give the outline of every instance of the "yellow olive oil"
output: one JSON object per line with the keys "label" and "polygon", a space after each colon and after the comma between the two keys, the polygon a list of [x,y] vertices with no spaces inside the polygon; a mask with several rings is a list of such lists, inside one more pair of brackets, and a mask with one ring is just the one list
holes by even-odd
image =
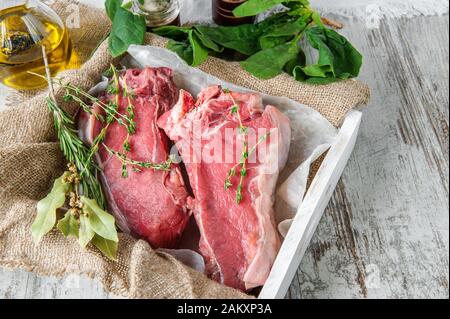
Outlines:
{"label": "yellow olive oil", "polygon": [[4,84],[8,86],[19,90],[40,88],[46,85],[45,79],[35,75],[30,74],[30,72],[45,75],[45,67],[42,52],[42,45],[46,50],[49,64],[52,75],[56,75],[59,72],[67,68],[72,54],[72,49],[67,30],[57,15],[53,20],[46,11],[41,14],[37,8],[29,8],[25,5],[9,8],[0,11],[0,81]]}

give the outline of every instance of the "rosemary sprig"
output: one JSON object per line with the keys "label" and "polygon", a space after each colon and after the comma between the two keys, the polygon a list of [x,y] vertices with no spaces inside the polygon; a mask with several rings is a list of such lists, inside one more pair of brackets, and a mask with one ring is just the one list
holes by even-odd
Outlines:
{"label": "rosemary sprig", "polygon": [[115,151],[109,148],[107,145],[103,144],[103,145],[108,152],[109,153],[119,159],[123,165],[128,166],[128,165],[133,166],[134,166],[137,171],[140,171],[141,168],[145,168],[149,169],[165,171],[170,171],[171,166],[174,162],[174,160],[173,156],[169,156],[168,160],[166,162],[162,163],[154,163],[141,161],[137,161],[130,159],[126,156],[126,154]]}
{"label": "rosemary sprig", "polygon": [[[95,199],[102,208],[106,208],[106,201],[101,186],[97,179],[97,173],[96,168],[93,162],[88,160],[89,156],[89,150],[78,136],[77,132],[74,128],[75,123],[73,117],[59,107],[56,101],[53,84],[49,68],[46,67],[47,77],[49,88],[49,96],[47,99],[47,105],[53,116],[55,129],[60,143],[60,147],[64,155],[68,161],[74,163],[81,176],[79,193],[89,197]],[[45,65],[48,66],[46,51],[44,45],[42,48]]]}

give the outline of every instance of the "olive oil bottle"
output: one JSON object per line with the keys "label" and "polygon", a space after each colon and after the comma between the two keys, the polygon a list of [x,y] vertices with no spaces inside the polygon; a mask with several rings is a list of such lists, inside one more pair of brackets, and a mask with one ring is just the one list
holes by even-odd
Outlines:
{"label": "olive oil bottle", "polygon": [[46,80],[31,73],[45,75],[45,69],[42,46],[44,46],[46,51],[50,69],[53,75],[67,68],[72,54],[72,49],[67,30],[58,15],[50,8],[41,2],[34,0],[23,1],[17,0],[2,0],[0,6],[0,82],[7,86],[20,90],[41,88],[46,85]]}

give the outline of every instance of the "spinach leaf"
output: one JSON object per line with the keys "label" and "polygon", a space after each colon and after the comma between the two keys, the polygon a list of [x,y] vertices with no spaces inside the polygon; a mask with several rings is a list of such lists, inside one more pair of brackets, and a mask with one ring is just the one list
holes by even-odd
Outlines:
{"label": "spinach leaf", "polygon": [[301,49],[299,49],[299,51],[298,55],[294,58],[287,62],[284,68],[285,72],[291,75],[293,75],[296,68],[300,66],[304,66],[306,63],[306,56],[303,50]]}
{"label": "spinach leaf", "polygon": [[233,10],[233,14],[237,17],[241,17],[254,16],[263,12],[277,5],[282,4],[289,7],[294,8],[300,6],[309,5],[309,2],[304,0],[248,0]]}
{"label": "spinach leaf", "polygon": [[143,43],[146,30],[146,22],[144,17],[142,16],[135,15],[127,10],[120,7],[112,10],[111,14],[115,11],[111,33],[109,39],[109,48],[112,56],[117,57],[125,53],[130,45],[135,44],[141,44]]}
{"label": "spinach leaf", "polygon": [[346,38],[339,34],[334,30],[319,26],[315,27],[309,28],[306,31],[306,37],[311,46],[319,51],[319,57],[317,63],[312,65],[302,67],[301,70],[307,76],[311,77],[348,79],[349,78],[358,76],[362,65],[362,56],[352,45]]}
{"label": "spinach leaf", "polygon": [[196,38],[200,41],[203,46],[213,51],[222,53],[223,49],[208,37],[201,33],[197,28],[170,26],[164,26],[155,28],[151,31],[158,35],[172,39],[177,41],[184,42],[188,41],[192,30],[196,34]]}
{"label": "spinach leaf", "polygon": [[193,61],[193,49],[190,43],[181,41],[170,40],[167,45],[166,48],[174,52],[188,64],[188,65],[192,65]]}
{"label": "spinach leaf", "polygon": [[107,14],[112,22],[113,20],[114,22],[114,18],[119,7],[120,9],[122,1],[123,0],[106,0],[105,3],[105,7]]}
{"label": "spinach leaf", "polygon": [[291,9],[296,9],[302,7],[309,7],[310,3],[310,1],[308,0],[300,0],[296,1],[285,2],[281,3],[285,6]]}
{"label": "spinach leaf", "polygon": [[166,48],[178,54],[178,56],[184,60],[187,64],[194,67],[199,65],[203,63],[207,58],[209,54],[208,49],[203,46],[202,42],[199,37],[198,33],[193,30],[189,30],[188,35],[188,39],[185,41],[180,41],[170,40],[167,45]]}
{"label": "spinach leaf", "polygon": [[338,78],[332,77],[328,77],[330,78],[309,78],[303,81],[309,84],[324,85],[336,82],[343,80]]}
{"label": "spinach leaf", "polygon": [[189,40],[192,47],[193,55],[192,66],[197,66],[203,63],[207,59],[209,54],[207,49],[203,46],[195,30],[191,30],[189,33]]}
{"label": "spinach leaf", "polygon": [[259,39],[260,45],[262,49],[267,49],[275,47],[290,41],[291,39],[292,41],[292,36],[286,36],[268,37],[264,36]]}
{"label": "spinach leaf", "polygon": [[261,33],[257,25],[249,24],[245,24],[239,26],[229,27],[217,26],[219,27],[203,26],[196,26],[195,28],[205,37],[226,48],[231,49],[248,56],[252,55],[260,50],[258,39]]}
{"label": "spinach leaf", "polygon": [[258,78],[265,79],[270,79],[282,73],[286,64],[297,56],[300,50],[297,38],[292,41],[275,47],[263,50],[250,57],[245,61],[241,62],[241,66],[247,71]]}
{"label": "spinach leaf", "polygon": [[285,19],[278,21],[266,30],[265,29],[263,35],[259,38],[259,42],[262,49],[271,48],[284,43],[290,40],[295,36],[302,32],[306,29],[308,21],[302,16],[300,17],[294,17],[285,16]]}
{"label": "spinach leaf", "polygon": [[[292,75],[296,80],[311,83],[322,84],[358,76],[362,63],[362,56],[346,39],[335,31],[327,28],[323,25],[320,15],[309,7],[309,0],[291,0],[287,1],[273,0],[250,0],[236,9],[243,14],[254,14],[281,3],[291,9],[273,15],[256,24],[246,24],[232,27],[216,26],[194,26],[190,28],[169,26],[154,29],[155,33],[173,39],[168,43],[167,48],[175,52],[190,65],[196,66],[204,62],[209,54],[218,54],[228,49],[249,57],[241,63],[243,68],[258,78],[265,79],[271,78],[285,71]],[[298,40],[304,35],[312,48],[318,50],[318,61],[307,66],[304,52],[299,46]],[[310,27],[313,22],[316,26]]]}
{"label": "spinach leaf", "polygon": [[[156,28],[151,30],[156,34],[170,38],[179,42],[188,42],[189,32],[193,30],[203,46],[209,50],[220,54],[225,48],[233,50],[247,56],[251,56],[263,48],[270,48],[284,43],[291,40],[296,34],[295,30],[299,31],[304,29],[307,20],[305,18],[293,17],[283,12],[274,15],[255,25],[251,24],[246,24],[234,27],[214,26],[195,26],[191,28],[170,26]],[[170,47],[176,49],[177,53],[183,52],[179,46],[171,42]],[[183,57],[186,54],[179,54]]]}
{"label": "spinach leaf", "polygon": [[187,27],[169,26],[161,26],[163,27],[159,27],[152,29],[152,32],[160,36],[166,37],[174,40],[181,41],[186,41],[188,37],[190,29],[192,28]]}
{"label": "spinach leaf", "polygon": [[215,52],[219,53],[223,52],[224,48],[218,45],[212,40],[208,37],[204,35],[199,31],[196,29],[195,28],[194,32],[200,41],[203,46]]}

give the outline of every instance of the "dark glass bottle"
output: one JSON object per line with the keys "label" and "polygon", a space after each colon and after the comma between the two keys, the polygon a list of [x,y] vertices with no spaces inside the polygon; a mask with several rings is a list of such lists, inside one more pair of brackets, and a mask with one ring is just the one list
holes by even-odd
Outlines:
{"label": "dark glass bottle", "polygon": [[239,25],[244,24],[251,24],[255,22],[255,17],[247,17],[239,18],[235,17],[232,11],[247,0],[212,0],[212,4],[213,18],[216,23],[220,25],[231,26]]}

